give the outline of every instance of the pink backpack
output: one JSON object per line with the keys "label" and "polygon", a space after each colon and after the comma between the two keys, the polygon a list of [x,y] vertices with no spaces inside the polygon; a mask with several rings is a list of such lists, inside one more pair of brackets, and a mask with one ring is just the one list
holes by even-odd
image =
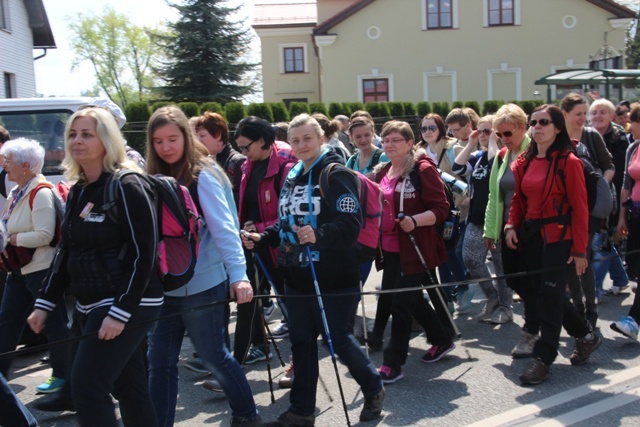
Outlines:
{"label": "pink backpack", "polygon": [[377,183],[371,180],[361,173],[348,168],[338,163],[332,163],[323,169],[320,175],[319,182],[320,191],[324,198],[323,188],[328,188],[329,184],[329,175],[332,171],[337,169],[347,171],[358,178],[359,188],[359,192],[358,196],[360,207],[362,210],[362,225],[358,237],[356,245],[359,259],[362,262],[375,260],[377,248],[380,240],[383,203],[383,194]]}

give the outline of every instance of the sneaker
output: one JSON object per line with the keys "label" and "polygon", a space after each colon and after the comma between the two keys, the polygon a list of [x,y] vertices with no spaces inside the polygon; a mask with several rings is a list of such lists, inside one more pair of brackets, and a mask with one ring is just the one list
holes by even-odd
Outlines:
{"label": "sneaker", "polygon": [[202,359],[196,356],[193,357],[193,358],[183,363],[186,369],[192,372],[202,374],[210,374],[209,369],[205,365]]}
{"label": "sneaker", "polygon": [[311,427],[315,425],[315,415],[313,414],[305,416],[297,414],[287,411],[278,417],[277,421],[263,424],[266,427]]}
{"label": "sneaker", "polygon": [[459,290],[457,298],[458,304],[458,312],[462,314],[468,312],[472,307],[472,300],[474,296],[475,292],[475,286],[469,285],[468,289],[460,291]]}
{"label": "sneaker", "polygon": [[584,364],[588,361],[591,354],[601,345],[602,341],[598,334],[593,332],[584,337],[576,339],[574,351],[570,357],[571,364],[575,366]]}
{"label": "sneaker", "polygon": [[452,341],[451,344],[443,346],[434,345],[430,347],[427,351],[421,358],[421,362],[426,363],[431,363],[439,361],[441,358],[450,352],[455,348],[455,345]]}
{"label": "sneaker", "polygon": [[232,418],[231,427],[259,427],[263,425],[261,418],[258,414],[255,418],[251,419],[247,419],[243,417],[234,417]]}
{"label": "sneaker", "polygon": [[363,422],[375,420],[381,416],[382,408],[382,404],[384,400],[385,396],[385,391],[383,387],[377,394],[369,396],[365,396],[363,408],[360,414],[360,421]]}
{"label": "sneaker", "polygon": [[539,339],[539,335],[535,335],[531,334],[524,330],[522,330],[521,339],[512,351],[512,357],[516,359],[521,358],[527,358],[532,356],[533,349],[535,342]]}
{"label": "sneaker", "polygon": [[259,346],[251,345],[247,356],[244,360],[244,364],[247,365],[253,364],[258,362],[267,360],[267,358],[271,359],[273,354],[269,351],[268,357],[265,353]]}
{"label": "sneaker", "polygon": [[611,329],[624,335],[632,339],[637,340],[638,336],[639,329],[638,324],[634,318],[630,316],[625,316],[610,325]]}
{"label": "sneaker", "polygon": [[67,380],[51,376],[45,382],[41,384],[36,387],[38,393],[48,394],[49,393],[53,393],[61,389]]}
{"label": "sneaker", "polygon": [[293,362],[291,361],[290,361],[289,365],[283,376],[279,379],[278,384],[280,388],[291,388],[293,383],[294,377],[295,377],[294,372]]}
{"label": "sneaker", "polygon": [[609,289],[604,290],[605,295],[613,296],[617,296],[618,295],[624,290],[628,288],[630,286],[627,284],[621,287],[612,285]]}
{"label": "sneaker", "polygon": [[224,391],[218,381],[214,379],[215,380],[205,380],[202,385],[203,388],[210,391],[218,393],[224,393]]}
{"label": "sneaker", "polygon": [[263,307],[264,316],[265,322],[268,322],[273,315],[275,311],[276,305],[275,303],[271,302],[271,304]]}
{"label": "sneaker", "polygon": [[480,322],[489,321],[489,320],[493,313],[499,306],[499,301],[496,297],[496,299],[488,300],[485,305],[481,312],[476,316],[476,320]]}
{"label": "sneaker", "polygon": [[525,370],[519,377],[520,380],[523,385],[534,385],[539,384],[549,378],[550,374],[550,371],[548,366],[538,358],[534,358],[536,359],[531,360]]}
{"label": "sneaker", "polygon": [[378,370],[379,373],[384,384],[390,384],[396,382],[404,377],[400,369],[396,370],[386,365],[382,365]]}
{"label": "sneaker", "polygon": [[281,322],[273,328],[271,330],[271,334],[273,338],[284,338],[288,336],[289,335],[289,331],[288,324],[285,322]]}
{"label": "sneaker", "polygon": [[505,324],[513,321],[513,311],[509,308],[502,306],[496,309],[488,321],[489,323],[496,324]]}

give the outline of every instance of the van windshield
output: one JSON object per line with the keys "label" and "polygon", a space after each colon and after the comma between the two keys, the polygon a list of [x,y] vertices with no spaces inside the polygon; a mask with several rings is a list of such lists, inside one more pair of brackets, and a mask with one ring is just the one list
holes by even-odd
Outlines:
{"label": "van windshield", "polygon": [[45,150],[45,159],[42,171],[43,175],[61,175],[63,171],[60,165],[65,155],[64,148],[64,133],[65,125],[72,112],[64,108],[59,110],[51,110],[37,111],[31,110],[27,112],[0,112],[0,124],[10,132],[12,139],[23,138],[31,139],[39,142]]}

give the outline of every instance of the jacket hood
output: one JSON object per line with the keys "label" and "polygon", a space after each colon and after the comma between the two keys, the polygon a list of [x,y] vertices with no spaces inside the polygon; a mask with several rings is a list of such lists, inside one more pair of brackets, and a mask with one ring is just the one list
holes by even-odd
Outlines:
{"label": "jacket hood", "polygon": [[[412,155],[408,155],[405,160],[402,170],[401,176],[404,177],[408,176],[413,168],[417,162],[421,161],[426,158],[428,158],[428,154],[424,148],[418,148],[413,151]],[[392,162],[387,162],[383,163],[380,163],[374,167],[373,173],[376,175],[386,166],[390,166]]]}

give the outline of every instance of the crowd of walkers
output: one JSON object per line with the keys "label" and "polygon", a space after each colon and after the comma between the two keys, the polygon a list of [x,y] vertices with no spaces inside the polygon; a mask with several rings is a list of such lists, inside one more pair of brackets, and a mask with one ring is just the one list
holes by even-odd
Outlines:
{"label": "crowd of walkers", "polygon": [[[187,367],[212,374],[204,388],[227,395],[234,426],[314,426],[319,375],[318,337],[326,343],[335,367],[337,355],[361,388],[363,399],[360,421],[376,421],[382,414],[386,385],[402,380],[412,331],[424,330],[429,347],[420,361],[435,364],[454,349],[459,333],[452,316],[469,312],[475,292],[482,291],[486,301],[476,320],[496,324],[513,322],[513,300],[522,300],[524,311],[520,340],[513,345],[513,358],[532,358],[519,377],[524,386],[546,381],[558,352],[561,329],[576,340],[570,364],[584,365],[603,342],[597,331],[598,299],[618,294],[638,278],[640,224],[640,105],[588,99],[572,92],[557,105],[541,104],[529,116],[516,104],[506,104],[493,114],[480,117],[471,109],[454,108],[445,118],[431,112],[418,121],[415,131],[407,121],[386,121],[377,136],[374,120],[365,110],[331,119],[321,114],[295,116],[290,123],[273,124],[252,115],[236,125],[233,145],[225,118],[210,111],[190,120],[172,105],[156,110],[148,122],[145,159],[127,146],[119,128],[125,120],[120,108],[100,101],[76,112],[66,123],[64,166],[69,192],[59,191],[41,174],[45,151],[37,140],[13,139],[0,127],[3,176],[16,185],[8,192],[0,226],[5,247],[0,266],[7,273],[0,308],[0,353],[14,351],[27,325],[53,342],[79,336],[83,339],[50,349],[51,377],[37,389],[50,397],[36,403],[39,410],[76,410],[80,426],[117,426],[113,397],[117,400],[125,426],[173,426],[178,394],[179,358],[185,333],[197,350]],[[169,176],[187,189],[199,211],[199,248],[192,279],[177,289],[166,290],[156,272],[161,217],[156,190],[144,174]],[[289,336],[292,357],[279,387],[291,388],[289,408],[275,421],[263,423],[242,366],[271,359],[270,341]],[[383,350],[382,364],[377,368],[354,337],[354,322],[361,291],[373,266],[383,272],[373,329],[355,333],[367,351]],[[357,242],[367,214],[361,195],[367,179],[376,183],[380,196],[380,230],[375,259],[363,258]],[[10,391],[11,358],[0,359],[4,418],[16,425],[34,426],[38,423]],[[632,339],[637,339],[640,305],[637,293],[630,311],[609,327]],[[591,187],[592,180],[602,183],[610,205],[604,216],[595,212],[601,193]],[[233,341],[229,332],[230,299],[238,304]],[[276,305],[283,314],[280,324],[268,326]],[[610,289],[601,288],[607,272],[613,283]],[[66,318],[69,302],[73,302],[73,319]],[[59,197],[67,199],[62,213]],[[384,332],[391,318],[390,335]]]}

